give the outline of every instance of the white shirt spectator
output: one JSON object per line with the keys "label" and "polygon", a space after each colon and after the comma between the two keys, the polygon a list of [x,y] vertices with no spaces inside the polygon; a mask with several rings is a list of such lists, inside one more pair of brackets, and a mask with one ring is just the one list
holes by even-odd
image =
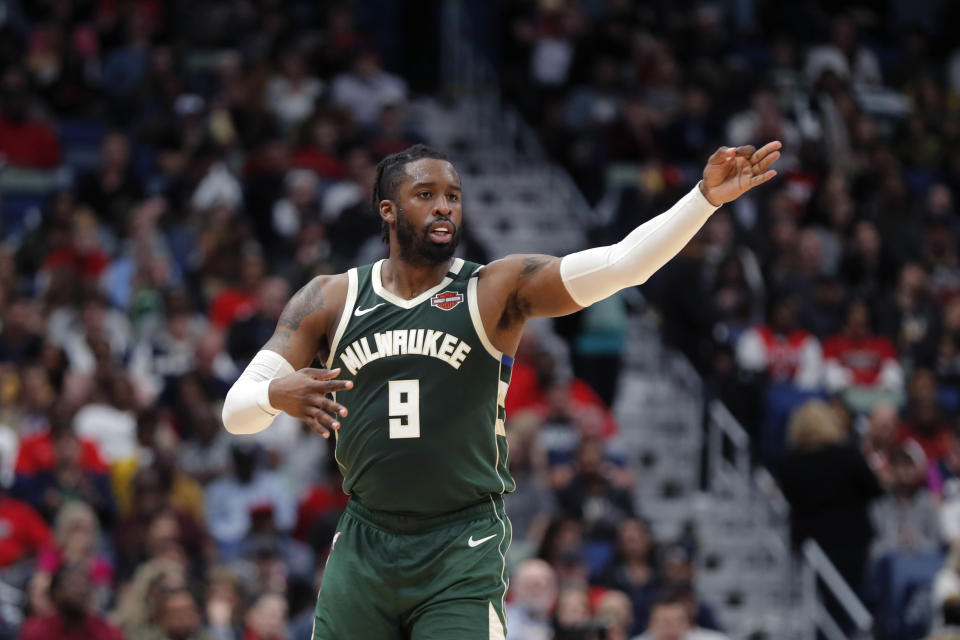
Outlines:
{"label": "white shirt spectator", "polygon": [[382,107],[390,103],[405,102],[408,94],[406,83],[400,77],[378,69],[369,75],[363,75],[351,72],[338,75],[334,80],[332,86],[332,99],[334,103],[349,109],[355,119],[362,125],[369,126],[375,123]]}
{"label": "white shirt spectator", "polygon": [[279,75],[272,78],[268,84],[266,91],[266,100],[268,108],[277,118],[285,129],[292,130],[310,116],[313,112],[316,100],[322,94],[323,84],[317,79],[310,77],[302,78],[298,83],[292,82],[287,76]]}
{"label": "white shirt spectator", "polygon": [[294,527],[296,520],[296,503],[286,484],[278,474],[267,471],[256,471],[248,484],[241,483],[232,475],[221,478],[211,483],[205,491],[205,500],[208,528],[212,537],[219,543],[231,544],[240,542],[249,531],[251,524],[251,510],[254,506],[268,504],[272,506],[274,521],[278,530],[288,532]]}
{"label": "white shirt spectator", "polygon": [[108,463],[113,463],[118,461],[135,457],[137,452],[137,423],[134,412],[121,410],[108,404],[92,403],[81,408],[74,417],[74,428],[79,437],[94,441]]}
{"label": "white shirt spectator", "polygon": [[758,373],[765,372],[769,375],[771,380],[792,383],[803,390],[814,390],[822,387],[824,376],[824,366],[822,350],[819,341],[810,333],[797,330],[785,336],[778,336],[766,326],[750,328],[742,335],[736,346],[736,357],[738,365],[745,370]]}

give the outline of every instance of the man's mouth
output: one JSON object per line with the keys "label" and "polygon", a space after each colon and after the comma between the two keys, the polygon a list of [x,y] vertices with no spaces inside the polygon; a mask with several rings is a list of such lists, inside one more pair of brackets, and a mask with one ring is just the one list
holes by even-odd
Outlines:
{"label": "man's mouth", "polygon": [[442,221],[432,224],[428,231],[428,236],[431,241],[440,244],[445,244],[450,242],[453,238],[455,227],[450,221]]}

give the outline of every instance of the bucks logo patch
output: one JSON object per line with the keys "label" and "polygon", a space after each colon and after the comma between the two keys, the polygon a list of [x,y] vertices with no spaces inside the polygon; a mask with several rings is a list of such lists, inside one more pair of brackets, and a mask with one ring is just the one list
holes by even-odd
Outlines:
{"label": "bucks logo patch", "polygon": [[464,298],[462,293],[447,291],[434,295],[431,299],[431,305],[446,311],[448,311],[452,309],[462,302]]}

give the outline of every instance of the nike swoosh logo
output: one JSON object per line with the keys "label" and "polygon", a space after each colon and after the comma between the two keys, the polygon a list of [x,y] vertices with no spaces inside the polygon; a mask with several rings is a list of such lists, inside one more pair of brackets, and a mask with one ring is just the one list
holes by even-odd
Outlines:
{"label": "nike swoosh logo", "polygon": [[378,304],[366,309],[360,309],[359,307],[355,309],[354,316],[358,317],[362,316],[376,309],[386,303],[382,302]]}
{"label": "nike swoosh logo", "polygon": [[483,543],[497,536],[494,534],[478,540],[473,540],[472,534],[468,540],[468,545],[472,548],[478,546]]}

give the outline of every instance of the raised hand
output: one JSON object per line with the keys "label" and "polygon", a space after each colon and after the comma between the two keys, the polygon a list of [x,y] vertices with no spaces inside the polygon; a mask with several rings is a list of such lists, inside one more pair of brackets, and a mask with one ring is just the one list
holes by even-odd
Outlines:
{"label": "raised hand", "polygon": [[782,146],[780,141],[771,141],[758,150],[750,145],[738,147],[720,147],[710,158],[703,171],[703,178],[700,187],[703,194],[711,204],[718,206],[734,200],[747,191],[773,178],[778,172],[769,168],[780,156],[779,150]]}
{"label": "raised hand", "polygon": [[291,374],[271,381],[269,389],[269,397],[271,406],[303,421],[325,438],[329,438],[332,432],[340,428],[340,423],[331,413],[344,418],[348,413],[346,407],[326,397],[326,394],[351,389],[353,385],[352,381],[333,380],[342,372],[339,368],[330,370],[310,368],[303,368]]}

